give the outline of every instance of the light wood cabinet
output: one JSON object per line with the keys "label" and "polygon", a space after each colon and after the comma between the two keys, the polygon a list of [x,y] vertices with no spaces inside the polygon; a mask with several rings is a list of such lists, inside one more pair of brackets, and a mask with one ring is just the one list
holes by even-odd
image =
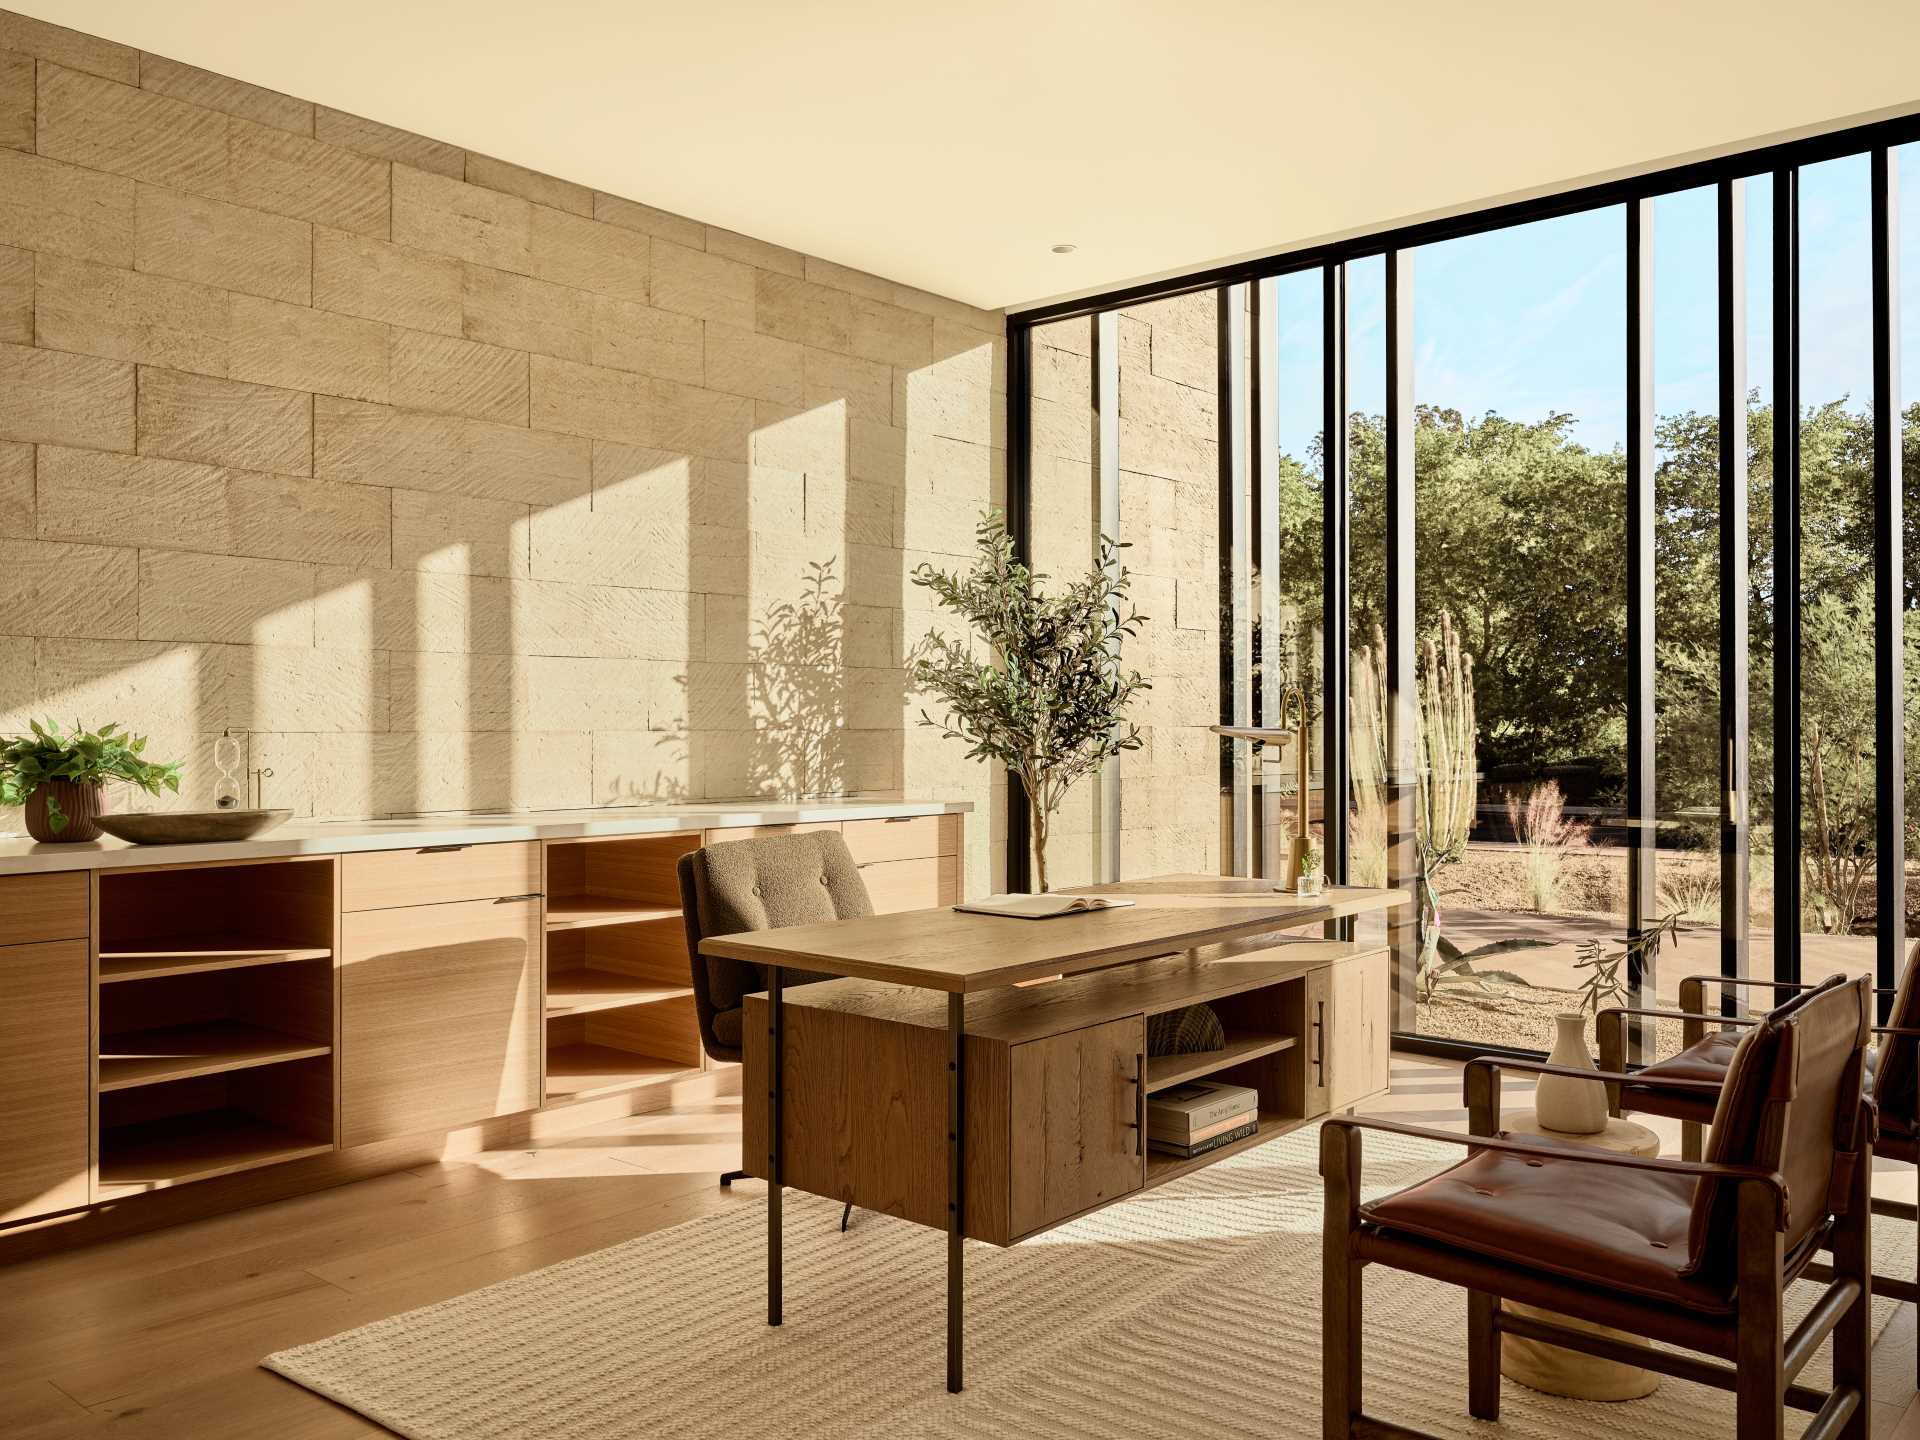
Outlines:
{"label": "light wood cabinet", "polygon": [[354,853],[344,857],[342,877],[342,909],[351,911],[531,895],[541,890],[540,847],[534,843],[510,842]]}
{"label": "light wood cabinet", "polygon": [[72,939],[86,939],[89,933],[89,882],[85,872],[62,872],[42,875],[34,874],[0,879],[0,947]]}
{"label": "light wood cabinet", "polygon": [[1136,1016],[1011,1046],[1010,1098],[1013,1114],[1022,1118],[1011,1133],[1011,1229],[1018,1235],[1040,1229],[1139,1189],[1145,1179],[1140,1095],[1147,1062],[1143,1018]]}
{"label": "light wood cabinet", "polygon": [[343,920],[341,991],[341,1143],[346,1146],[443,1129],[537,1107],[541,1101],[540,905],[537,900],[484,900],[349,913]]}
{"label": "light wood cabinet", "polygon": [[1343,959],[1329,967],[1327,983],[1328,1022],[1322,1034],[1326,1074],[1326,1110],[1337,1112],[1388,1089],[1390,1070],[1390,968],[1388,951],[1380,949]]}
{"label": "light wood cabinet", "polygon": [[0,1095],[7,1096],[7,1125],[0,1141],[0,1222],[15,1221],[86,1204],[89,1197],[88,1117],[90,1068],[88,947],[85,938],[0,948]]}

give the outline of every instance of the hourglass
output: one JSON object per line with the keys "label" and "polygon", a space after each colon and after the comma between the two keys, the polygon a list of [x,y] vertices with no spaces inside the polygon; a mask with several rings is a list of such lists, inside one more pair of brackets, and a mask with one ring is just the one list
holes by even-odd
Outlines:
{"label": "hourglass", "polygon": [[241,804],[238,788],[241,783],[242,765],[242,751],[240,742],[233,737],[230,730],[223,730],[223,734],[213,744],[213,761],[221,779],[216,801],[217,809],[237,809]]}

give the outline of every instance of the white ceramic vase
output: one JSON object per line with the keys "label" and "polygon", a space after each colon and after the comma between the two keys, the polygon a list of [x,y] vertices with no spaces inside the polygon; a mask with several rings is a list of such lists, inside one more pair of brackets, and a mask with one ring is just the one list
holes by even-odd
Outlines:
{"label": "white ceramic vase", "polygon": [[[1542,1075],[1535,1091],[1535,1112],[1538,1123],[1549,1129],[1572,1134],[1596,1134],[1606,1129],[1607,1113],[1605,1084],[1597,1080],[1587,1081],[1557,1075]],[[1577,1012],[1556,1015],[1557,1037],[1548,1064],[1592,1071],[1596,1068],[1584,1042],[1584,1015]]]}

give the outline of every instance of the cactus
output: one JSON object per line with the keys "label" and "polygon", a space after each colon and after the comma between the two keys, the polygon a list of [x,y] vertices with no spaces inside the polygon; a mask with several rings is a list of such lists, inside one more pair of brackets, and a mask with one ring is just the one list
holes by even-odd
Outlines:
{"label": "cactus", "polygon": [[[1466,963],[1452,958],[1441,960],[1439,915],[1434,878],[1440,866],[1462,859],[1477,812],[1477,732],[1471,658],[1463,649],[1449,613],[1441,613],[1437,637],[1429,637],[1417,655],[1415,683],[1419,728],[1416,738],[1415,841],[1420,870],[1416,880],[1420,942],[1419,973],[1428,992],[1445,966]],[[1353,668],[1353,839],[1356,882],[1383,884],[1386,880],[1387,701],[1384,668],[1385,640],[1376,626],[1373,646],[1361,650]]]}

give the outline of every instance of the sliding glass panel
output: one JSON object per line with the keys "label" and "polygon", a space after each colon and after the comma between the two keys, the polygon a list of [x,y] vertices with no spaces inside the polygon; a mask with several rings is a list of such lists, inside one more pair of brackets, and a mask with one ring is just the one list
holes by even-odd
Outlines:
{"label": "sliding glass panel", "polygon": [[[1417,1023],[1422,1034],[1488,1044],[1549,1049],[1557,1013],[1625,1002],[1626,966],[1615,965],[1626,927],[1625,732],[1626,719],[1625,214],[1616,207],[1429,245],[1416,253],[1416,666],[1422,723],[1419,848],[1438,918],[1423,935]],[[1597,945],[1603,964],[1582,964]]]}
{"label": "sliding glass panel", "polygon": [[1802,974],[1808,980],[1875,969],[1874,890],[1881,881],[1876,843],[1874,686],[1872,332],[1869,162],[1861,154],[1807,167],[1800,173],[1801,433],[1802,713],[1805,790],[1802,832]]}
{"label": "sliding glass panel", "polygon": [[1207,730],[1220,713],[1220,559],[1223,542],[1218,437],[1218,294],[1206,291],[1120,310],[1116,318],[1119,400],[1119,537],[1132,547],[1123,553],[1134,574],[1135,603],[1150,622],[1130,650],[1133,665],[1149,674],[1153,686],[1132,710],[1146,743],[1121,759],[1121,873],[1126,878],[1173,873],[1220,873],[1223,853],[1228,855],[1220,742]]}
{"label": "sliding glass panel", "polygon": [[[1914,855],[1920,818],[1920,141],[1896,150],[1899,203],[1898,273],[1900,280],[1898,349],[1902,427],[1903,537],[1903,604],[1907,705],[1905,799],[1905,818],[1908,856]],[[1907,933],[1910,940],[1920,933],[1920,919],[1914,912],[1913,890],[1908,888]]]}
{"label": "sliding glass panel", "polygon": [[[1099,527],[1097,455],[1098,439],[1094,360],[1095,320],[1077,319],[1034,328],[1031,341],[1031,565],[1056,583],[1085,573],[1095,554]],[[1087,884],[1099,879],[1101,784],[1091,777],[1072,789],[1050,823],[1047,849],[1049,886],[1055,889]]]}
{"label": "sliding glass panel", "polygon": [[[1650,926],[1671,917],[1680,933],[1664,942],[1654,968],[1655,994],[1643,998],[1656,1008],[1672,1008],[1680,976],[1718,971],[1721,909],[1719,759],[1719,497],[1716,192],[1711,185],[1654,200],[1654,426],[1656,453],[1654,543],[1656,886],[1646,919]],[[1679,1038],[1673,1022],[1665,1022],[1654,1055],[1673,1053]]]}
{"label": "sliding glass panel", "polygon": [[[1264,281],[1259,287],[1256,386],[1261,417],[1260,450],[1254,469],[1255,605],[1254,719],[1262,726],[1282,725],[1281,701],[1288,687],[1297,687],[1305,697],[1310,731],[1308,750],[1308,831],[1317,841],[1324,836],[1322,778],[1324,763],[1323,589],[1323,272],[1317,269]],[[1272,747],[1260,769],[1261,842],[1256,874],[1282,875],[1299,823],[1298,765],[1293,751]]]}

